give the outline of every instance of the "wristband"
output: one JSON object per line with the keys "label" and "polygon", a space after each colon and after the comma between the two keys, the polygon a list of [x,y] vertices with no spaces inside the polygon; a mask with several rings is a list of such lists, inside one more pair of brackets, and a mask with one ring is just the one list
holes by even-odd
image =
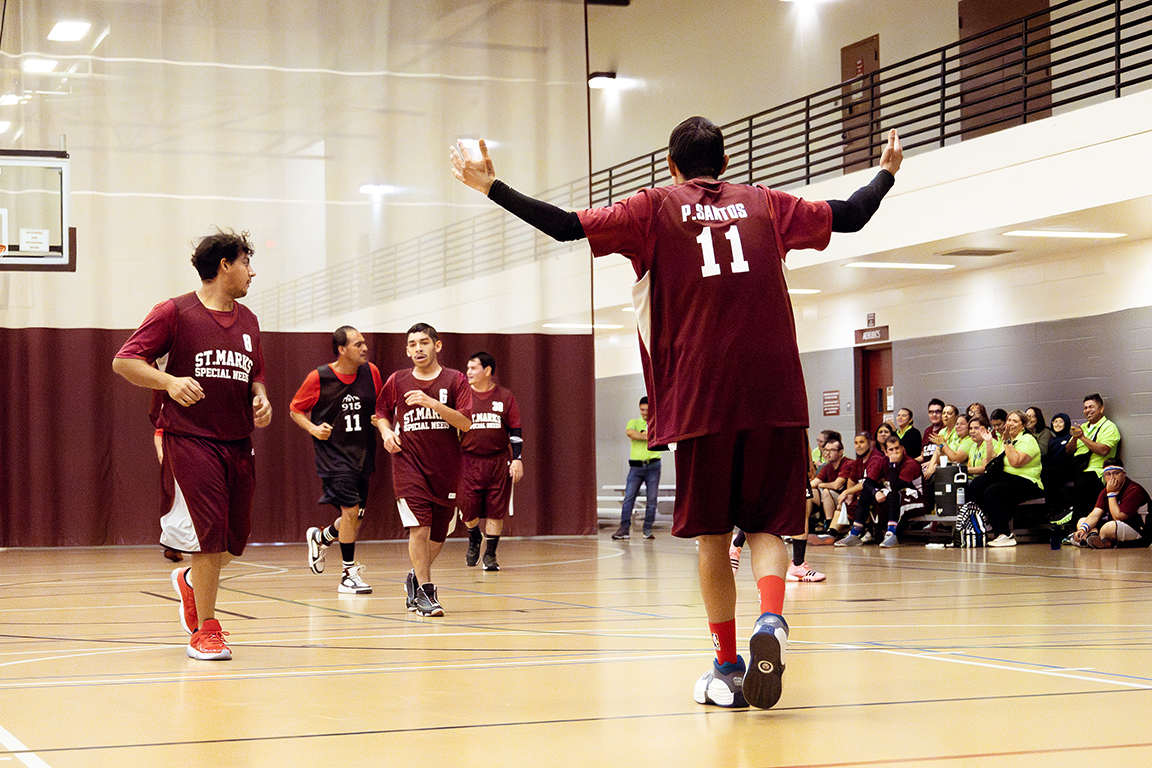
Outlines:
{"label": "wristband", "polygon": [[1118,493],[1113,492],[1111,493],[1107,493],[1107,498],[1116,498],[1118,497]]}
{"label": "wristband", "polygon": [[1080,530],[1086,531],[1090,530],[1090,526],[1088,524],[1084,523],[1079,526]]}

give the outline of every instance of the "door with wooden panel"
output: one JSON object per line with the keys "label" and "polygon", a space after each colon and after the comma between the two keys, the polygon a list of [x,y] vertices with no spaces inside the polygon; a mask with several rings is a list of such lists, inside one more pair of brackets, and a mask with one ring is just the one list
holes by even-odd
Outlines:
{"label": "door with wooden panel", "polygon": [[870,167],[876,160],[873,144],[879,131],[878,88],[875,77],[879,67],[879,34],[840,49],[841,50],[843,166],[845,173]]}
{"label": "door with wooden panel", "polygon": [[1050,116],[1051,103],[1049,27],[1048,0],[958,0],[960,47],[960,96],[962,137],[968,139]]}

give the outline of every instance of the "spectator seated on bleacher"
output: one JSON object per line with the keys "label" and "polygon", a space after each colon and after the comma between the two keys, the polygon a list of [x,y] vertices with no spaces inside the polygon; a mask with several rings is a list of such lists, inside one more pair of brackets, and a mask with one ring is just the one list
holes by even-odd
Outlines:
{"label": "spectator seated on bleacher", "polygon": [[1077,521],[1077,528],[1071,537],[1071,543],[1081,547],[1108,548],[1147,547],[1152,545],[1152,526],[1147,525],[1146,516],[1148,512],[1150,497],[1144,488],[1127,477],[1122,463],[1118,459],[1113,458],[1103,461],[1104,488],[1100,493],[1093,509],[1087,516]]}
{"label": "spectator seated on bleacher", "polygon": [[898,437],[890,435],[885,445],[886,460],[881,483],[869,478],[865,478],[851,529],[848,535],[836,543],[836,546],[854,547],[862,545],[864,527],[873,508],[877,509],[877,518],[887,519],[887,528],[880,546],[885,548],[898,546],[897,530],[902,515],[910,512],[909,507],[913,506],[922,511],[922,504],[913,504],[920,499],[922,478],[920,466],[914,458],[908,456]]}
{"label": "spectator seated on bleacher", "polygon": [[823,511],[824,520],[830,525],[834,520],[843,492],[848,485],[852,461],[844,458],[842,439],[839,433],[833,431],[826,439],[823,449],[824,463],[810,483],[813,493],[812,503]]}
{"label": "spectator seated on bleacher", "polygon": [[[1024,429],[1024,413],[1018,410],[1010,413],[1005,419],[1003,461],[990,461],[985,464],[985,472],[969,482],[966,499],[980,506],[991,525],[992,538],[989,542],[989,547],[1009,547],[1017,544],[1012,528],[1012,522],[1021,503],[1042,496],[1044,488],[1041,479],[1041,462],[1036,439]],[[994,439],[992,431],[981,428],[981,437],[985,443]]]}
{"label": "spectator seated on bleacher", "polygon": [[943,419],[946,426],[951,421],[952,427],[941,432],[937,437],[942,438],[932,459],[924,468],[924,478],[932,477],[937,467],[949,463],[963,465],[967,462],[968,453],[972,443],[969,433],[969,421],[967,415],[959,413],[954,406],[949,405],[945,407]]}
{"label": "spectator seated on bleacher", "polygon": [[1048,427],[1045,421],[1043,413],[1039,407],[1032,406],[1027,408],[1024,412],[1026,419],[1026,428],[1037,440],[1039,447],[1042,461],[1045,459],[1053,433]]}
{"label": "spectator seated on bleacher", "polygon": [[922,466],[930,461],[936,449],[936,445],[931,440],[931,436],[939,432],[942,428],[942,417],[944,402],[936,397],[929,401],[928,411],[930,424],[923,432],[921,450],[916,459]]}
{"label": "spectator seated on bleacher", "polygon": [[920,431],[913,423],[914,415],[910,408],[901,408],[896,412],[895,419],[896,435],[905,447],[905,451],[909,456],[918,457],[922,451],[922,435]]}
{"label": "spectator seated on bleacher", "polygon": [[877,486],[882,482],[887,463],[887,459],[884,453],[876,449],[873,439],[867,432],[858,432],[854,439],[854,449],[856,456],[848,471],[847,486],[841,495],[841,504],[845,506],[849,521],[854,520],[858,509],[858,501],[861,494],[866,492],[865,481],[870,481],[872,485]]}
{"label": "spectator seated on bleacher", "polygon": [[991,429],[987,417],[977,416],[969,419],[969,438],[972,442],[968,450],[966,465],[966,473],[971,481],[973,477],[984,474],[986,465],[1003,450],[1003,443],[992,436]]}

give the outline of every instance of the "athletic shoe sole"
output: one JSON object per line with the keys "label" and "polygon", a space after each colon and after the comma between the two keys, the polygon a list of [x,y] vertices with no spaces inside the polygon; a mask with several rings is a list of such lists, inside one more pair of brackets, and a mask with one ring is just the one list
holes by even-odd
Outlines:
{"label": "athletic shoe sole", "polygon": [[[189,627],[189,617],[185,608],[185,597],[183,589],[184,575],[191,568],[185,567],[173,570],[170,577],[171,583],[179,598],[178,607],[180,622],[185,632],[191,635],[195,631],[196,627]],[[194,595],[190,587],[188,588],[189,594],[189,598],[192,602],[192,607],[193,617],[195,617],[195,604]]]}
{"label": "athletic shoe sole", "polygon": [[325,566],[324,555],[324,548],[322,544],[320,528],[310,527],[306,534],[310,570],[315,574],[319,574],[323,572]]}
{"label": "athletic shoe sole", "polygon": [[769,628],[754,633],[750,640],[751,660],[743,677],[742,691],[745,699],[751,706],[762,709],[772,708],[778,701],[782,692],[782,677],[784,670],[781,645],[774,631]]}

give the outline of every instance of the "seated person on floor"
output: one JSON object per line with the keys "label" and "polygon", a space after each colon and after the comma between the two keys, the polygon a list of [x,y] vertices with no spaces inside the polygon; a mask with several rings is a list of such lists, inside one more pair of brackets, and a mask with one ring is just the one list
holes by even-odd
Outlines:
{"label": "seated person on floor", "polygon": [[[1011,547],[1017,543],[1010,527],[1021,503],[1043,495],[1039,449],[1035,438],[1024,429],[1024,414],[1020,411],[1014,411],[1006,417],[1004,431],[1003,470],[994,469],[991,462],[985,464],[985,472],[968,483],[967,500],[980,506],[990,524],[992,536],[988,547]],[[981,428],[981,437],[986,442],[993,439],[991,431]]]}
{"label": "seated person on floor", "polygon": [[[1067,467],[1068,473],[1057,487],[1052,488],[1049,497],[1049,510],[1055,520],[1058,514],[1062,521],[1067,514],[1060,515],[1070,504],[1074,518],[1086,517],[1093,508],[1100,491],[1103,487],[1103,462],[1107,459],[1116,457],[1121,435],[1115,423],[1106,417],[1104,404],[1100,394],[1092,394],[1084,398],[1083,404],[1084,424],[1070,426],[1071,437],[1065,447],[1065,455],[1071,457]],[[1070,499],[1064,492],[1063,484],[1070,481],[1074,484]]]}
{"label": "seated person on floor", "polygon": [[1071,543],[1081,547],[1108,548],[1148,547],[1152,542],[1152,526],[1147,524],[1146,516],[1149,508],[1150,496],[1143,487],[1127,477],[1122,463],[1116,458],[1104,460],[1103,467],[1104,488],[1099,495],[1094,508],[1089,515],[1077,521],[1077,528],[1071,537]]}
{"label": "seated person on floor", "polygon": [[882,485],[868,478],[863,481],[864,489],[861,493],[851,531],[845,538],[837,542],[836,546],[859,546],[863,544],[863,529],[873,508],[886,511],[887,527],[881,547],[894,547],[898,545],[897,532],[902,506],[920,498],[921,471],[918,463],[907,455],[899,439],[893,435],[889,437],[885,446],[886,460]]}

